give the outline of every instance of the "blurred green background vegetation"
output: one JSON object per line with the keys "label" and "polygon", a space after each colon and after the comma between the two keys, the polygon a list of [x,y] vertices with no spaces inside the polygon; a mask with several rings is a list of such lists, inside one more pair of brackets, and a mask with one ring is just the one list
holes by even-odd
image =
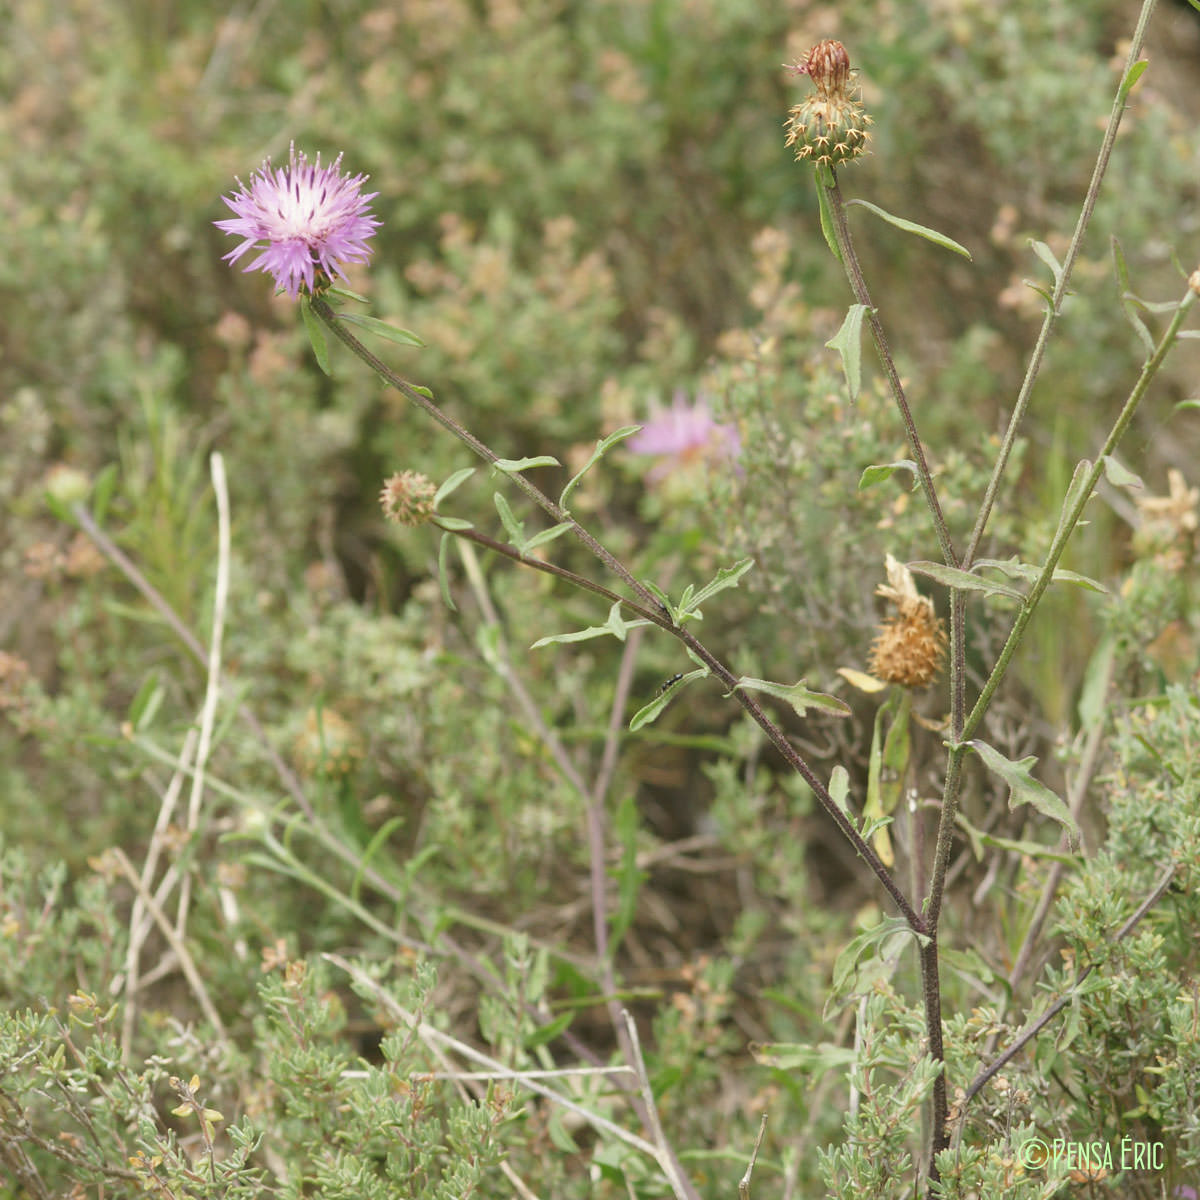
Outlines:
{"label": "blurred green background vegetation", "polygon": [[[225,669],[320,814],[354,846],[389,827],[380,858],[422,863],[411,925],[426,935],[439,918],[485,955],[501,928],[520,929],[577,958],[591,953],[583,806],[513,702],[488,640],[497,627],[539,711],[589,777],[597,771],[621,649],[602,641],[525,653],[536,637],[602,621],[597,604],[500,563],[482,563],[495,622],[456,556],[449,561],[458,614],[439,598],[433,538],[384,526],[375,498],[392,470],[417,469],[439,481],[468,462],[464,451],[340,353],[331,380],[317,370],[292,303],[222,262],[221,194],[290,144],[369,175],[381,227],[372,264],[351,274],[375,315],[418,332],[427,346],[388,356],[503,456],[551,454],[576,470],[598,439],[679,392],[705,396],[746,446],[740,475],[691,467],[653,485],[644,461],[616,452],[576,495],[576,512],[638,575],[677,589],[748,553],[759,568],[709,612],[702,635],[743,673],[842,691],[836,667],[866,668],[884,556],[938,557],[906,476],[859,493],[862,468],[906,456],[902,430],[874,378],[852,406],[830,350],[849,293],[819,234],[811,172],[790,161],[781,126],[803,83],[781,69],[823,36],[846,42],[874,123],[871,155],[841,173],[845,190],[965,243],[971,264],[852,211],[869,282],[899,359],[957,538],[968,531],[1040,317],[1030,236],[1064,248],[1090,174],[1137,6],[1128,0],[880,0],[856,5],[730,0],[422,0],[401,4],[11,0],[0,17],[4,322],[0,323],[0,828],[37,866],[61,858],[78,881],[111,844],[144,858],[170,765],[204,698],[205,671],[123,576],[45,504],[46,481],[57,466],[95,478],[115,466],[102,526],[203,643],[211,617],[217,537],[207,458],[220,449],[229,473],[235,527]],[[649,863],[620,960],[625,983],[664,995],[716,989],[711,1010],[647,1003],[675,1088],[670,1116],[682,1144],[720,1144],[754,1114],[677,1098],[718,1095],[747,1039],[796,1038],[820,1010],[829,968],[856,912],[879,902],[836,835],[712,688],[691,688],[653,729],[623,742],[613,794],[622,838]],[[1119,235],[1137,293],[1174,300],[1200,246],[1200,19],[1184,6],[1163,6],[1122,134],[987,550],[1038,559],[1077,459],[1093,453],[1138,371],[1139,347],[1121,312],[1109,241]],[[225,949],[235,933],[259,948],[385,950],[354,916],[302,883],[250,869],[238,883],[243,924],[228,928],[215,902],[192,917],[212,987],[232,1021],[254,1010],[257,973]],[[1012,756],[1049,751],[1071,726],[1080,684],[1104,619],[1075,593],[1048,601],[995,721]],[[244,853],[246,813],[285,794],[263,742],[225,722],[209,769],[232,790],[211,800],[190,868],[211,900]],[[1197,391],[1196,344],[1174,356],[1121,453],[1158,494],[1171,466],[1194,478],[1196,414],[1175,405]],[[1195,661],[1189,583],[1159,581],[1124,625],[1141,688],[1185,677]],[[1112,583],[1137,559],[1135,507],[1117,493],[1103,497],[1065,564]],[[872,707],[854,696],[855,720],[793,731],[817,764],[864,774]],[[687,662],[666,639],[645,639],[635,665],[633,710]],[[78,985],[70,956],[8,981],[13,1006]],[[454,496],[454,513],[495,525],[483,472]],[[348,771],[313,764],[313,728],[348,738]],[[1008,626],[973,625],[972,659],[990,662]],[[447,1011],[470,1033],[476,987],[446,968],[461,989]],[[610,1033],[585,1011],[575,1028],[603,1048]],[[804,1116],[817,1143],[837,1127],[815,1109]],[[583,986],[564,964],[554,982],[565,995]],[[566,549],[565,564],[592,574],[599,568]],[[146,1008],[187,1002],[166,988]]]}

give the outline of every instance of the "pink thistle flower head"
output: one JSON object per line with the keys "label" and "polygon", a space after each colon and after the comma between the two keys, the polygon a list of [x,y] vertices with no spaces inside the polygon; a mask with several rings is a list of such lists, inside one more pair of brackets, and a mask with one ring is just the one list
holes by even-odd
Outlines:
{"label": "pink thistle flower head", "polygon": [[369,260],[371,250],[367,243],[380,223],[371,214],[367,202],[379,194],[361,192],[367,176],[340,173],[341,155],[330,165],[322,167],[319,154],[311,164],[303,152],[297,152],[293,142],[287,167],[272,168],[269,157],[247,186],[238,178],[239,193],[222,198],[236,217],[213,223],[227,233],[245,239],[223,259],[234,264],[252,248],[262,251],[244,270],[260,269],[273,275],[278,288],[297,298],[302,283],[308,293],[338,276],[345,280],[344,264]]}
{"label": "pink thistle flower head", "polygon": [[641,430],[630,438],[627,444],[632,453],[659,457],[660,461],[649,473],[648,478],[654,482],[674,470],[697,462],[734,461],[739,457],[741,449],[740,437],[735,426],[718,422],[714,419],[707,398],[701,393],[692,403],[680,389],[675,392],[669,409],[653,402],[650,416]]}

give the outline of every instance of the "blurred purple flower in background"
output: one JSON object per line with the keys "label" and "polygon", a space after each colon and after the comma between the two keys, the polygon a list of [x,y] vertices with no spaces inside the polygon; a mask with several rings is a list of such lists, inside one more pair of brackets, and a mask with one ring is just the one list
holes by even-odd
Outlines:
{"label": "blurred purple flower in background", "polygon": [[655,456],[661,460],[648,472],[648,479],[655,481],[679,468],[703,461],[711,463],[736,460],[741,450],[740,436],[735,426],[718,422],[713,417],[708,399],[700,392],[692,403],[681,389],[674,393],[669,409],[652,401],[650,416],[639,433],[630,437],[627,446],[635,454]]}
{"label": "blurred purple flower in background", "polygon": [[222,198],[237,216],[213,223],[226,233],[246,239],[224,259],[233,263],[265,241],[261,254],[244,269],[248,271],[258,268],[272,274],[278,287],[296,299],[302,282],[311,294],[317,268],[331,281],[335,275],[345,279],[343,264],[368,261],[371,251],[366,243],[380,223],[372,216],[366,203],[379,193],[361,193],[367,175],[339,174],[341,155],[329,166],[321,167],[319,153],[314,164],[291,145],[288,167],[272,169],[269,158],[252,177],[249,188],[238,179],[239,193]]}

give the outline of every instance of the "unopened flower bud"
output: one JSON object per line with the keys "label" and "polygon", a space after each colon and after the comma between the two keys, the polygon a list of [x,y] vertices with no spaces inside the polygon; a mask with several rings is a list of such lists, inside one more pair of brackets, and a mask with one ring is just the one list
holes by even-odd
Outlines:
{"label": "unopened flower bud", "polygon": [[785,127],[788,131],[786,144],[795,147],[795,159],[834,166],[851,161],[865,153],[869,136],[867,128],[872,122],[852,88],[849,58],[844,46],[838,41],[826,40],[813,47],[803,59],[790,68],[795,74],[807,74],[813,81],[817,93],[791,108]]}

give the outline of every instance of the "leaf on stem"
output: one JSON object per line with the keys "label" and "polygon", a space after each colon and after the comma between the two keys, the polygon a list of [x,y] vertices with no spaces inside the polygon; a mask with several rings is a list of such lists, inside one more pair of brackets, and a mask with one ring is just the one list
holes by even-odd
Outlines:
{"label": "leaf on stem", "polygon": [[608,619],[603,626],[588,627],[584,630],[563,634],[546,636],[535,642],[530,649],[536,649],[549,644],[577,642],[603,636],[614,636],[620,641],[624,642],[627,630],[651,624],[648,620],[641,618],[626,622],[620,613],[621,603],[617,600],[610,608]]}
{"label": "leaf on stem", "polygon": [[337,320],[360,327],[386,340],[395,344],[423,347],[425,344],[419,336],[408,330],[391,325],[378,319],[354,314],[336,313]]}
{"label": "leaf on stem", "polygon": [[622,427],[598,442],[596,448],[589,459],[579,471],[565,486],[558,501],[560,507],[566,509],[568,497],[585,475],[614,445],[640,431],[642,427],[634,425]]}
{"label": "leaf on stem", "polygon": [[524,553],[557,539],[573,527],[573,522],[563,522],[542,531],[529,538],[524,548]]}
{"label": "leaf on stem", "polygon": [[543,455],[535,457],[528,457],[517,460],[507,459],[497,459],[491,464],[494,469],[511,475],[534,467],[547,466],[561,466],[560,462],[552,456]]}
{"label": "leaf on stem", "polygon": [[1037,257],[1051,269],[1054,279],[1056,288],[1061,284],[1063,269],[1056,256],[1049,246],[1044,242],[1034,239],[1030,239],[1030,244]]}
{"label": "leaf on stem", "polygon": [[748,557],[727,568],[721,568],[714,579],[695,592],[691,584],[686,587],[677,608],[680,618],[692,615],[699,620],[702,616],[699,607],[701,603],[723,590],[737,586],[741,577],[754,566],[754,560]]}
{"label": "leaf on stem", "polygon": [[300,298],[300,310],[304,327],[318,363],[324,374],[331,375],[326,337],[323,329],[319,320],[312,311],[310,298],[302,294]]}
{"label": "leaf on stem", "polygon": [[845,319],[836,335],[825,343],[825,347],[837,350],[841,358],[850,398],[852,403],[857,400],[861,385],[861,335],[863,318],[869,307],[862,304],[853,304],[849,308]]}
{"label": "leaf on stem", "polygon": [[504,496],[499,492],[495,492],[493,496],[494,503],[511,543],[516,546],[518,550],[522,552],[527,542],[524,532],[523,522],[517,520]]}
{"label": "leaf on stem", "polygon": [[913,481],[910,490],[915,490],[919,485],[919,470],[915,461],[907,459],[902,459],[884,464],[872,464],[865,468],[858,483],[858,490],[862,491],[889,478],[898,470],[909,470],[913,476]]}
{"label": "leaf on stem", "polygon": [[443,601],[451,612],[458,612],[457,606],[450,591],[447,563],[449,547],[452,537],[448,534],[444,534],[440,540],[438,552],[438,581]]}
{"label": "leaf on stem", "polygon": [[913,573],[930,578],[948,587],[965,591],[974,591],[992,595],[1001,595],[1021,601],[1025,598],[1019,591],[1001,584],[983,579],[971,572],[929,561],[917,561],[906,564]]}
{"label": "leaf on stem", "polygon": [[845,263],[837,240],[833,218],[827,191],[834,183],[831,172],[825,164],[818,164],[815,175],[821,229],[828,246],[841,264]]}
{"label": "leaf on stem", "polygon": [[110,463],[101,470],[97,476],[93,487],[92,504],[93,518],[98,526],[102,525],[107,514],[108,508],[115,491],[116,484],[118,480],[118,467],[116,463]]}
{"label": "leaf on stem", "polygon": [[[1056,543],[1062,535],[1072,532],[1067,527],[1072,511],[1081,501],[1081,497],[1087,482],[1087,477],[1093,466],[1090,460],[1082,459],[1077,465],[1063,502],[1055,535]],[[1081,506],[1080,516],[1083,510]]]}
{"label": "leaf on stem", "polygon": [[853,199],[846,202],[848,207],[852,205],[863,207],[885,221],[902,230],[913,234],[972,260],[972,256],[968,250],[959,243],[935,230],[896,216],[872,204],[860,199]]}
{"label": "leaf on stem", "polygon": [[1063,826],[1072,845],[1078,847],[1081,837],[1078,825],[1064,802],[1046,786],[1032,777],[1031,769],[1038,761],[1033,755],[1014,762],[983,741],[976,739],[966,743],[977,752],[989,770],[1000,776],[1010,787],[1009,806],[1010,810],[1022,803],[1028,803],[1039,812]]}
{"label": "leaf on stem", "polygon": [[846,703],[837,697],[808,689],[804,678],[792,686],[752,677],[740,677],[731,691],[739,689],[762,692],[783,700],[790,705],[799,716],[804,717],[809,708],[815,708],[839,717],[849,717],[852,711]]}
{"label": "leaf on stem", "polygon": [[[1148,60],[1138,60],[1131,65],[1124,78],[1119,90],[1118,99],[1120,103],[1124,102],[1148,66]],[[1195,5],[1196,0],[1190,0]]]}
{"label": "leaf on stem", "polygon": [[673,680],[660,691],[651,702],[638,711],[630,721],[629,728],[632,733],[655,721],[669,703],[674,693],[695,679],[707,677],[710,673],[707,668],[699,668]]}
{"label": "leaf on stem", "polygon": [[[1014,556],[1006,560],[983,558],[976,560],[972,569],[992,568],[1012,577],[1019,578],[1031,584],[1035,583],[1042,573],[1041,567],[1019,561]],[[1051,583],[1061,582],[1072,583],[1101,594],[1108,594],[1108,589],[1096,580],[1062,568],[1056,568],[1052,576]]]}
{"label": "leaf on stem", "polygon": [[879,959],[886,961],[897,959],[903,945],[909,937],[914,937],[923,944],[929,941],[928,936],[915,933],[904,918],[896,916],[882,918],[880,923],[853,938],[838,955],[835,963],[832,982],[834,996],[841,994],[857,972],[859,962],[868,951],[876,949]]}
{"label": "leaf on stem", "polygon": [[1130,471],[1111,455],[1104,455],[1101,460],[1104,466],[1105,475],[1109,483],[1115,487],[1143,490],[1145,485],[1143,480],[1136,474]]}
{"label": "leaf on stem", "polygon": [[442,483],[435,494],[433,504],[435,511],[442,500],[450,495],[475,472],[476,467],[461,468],[455,472]]}

